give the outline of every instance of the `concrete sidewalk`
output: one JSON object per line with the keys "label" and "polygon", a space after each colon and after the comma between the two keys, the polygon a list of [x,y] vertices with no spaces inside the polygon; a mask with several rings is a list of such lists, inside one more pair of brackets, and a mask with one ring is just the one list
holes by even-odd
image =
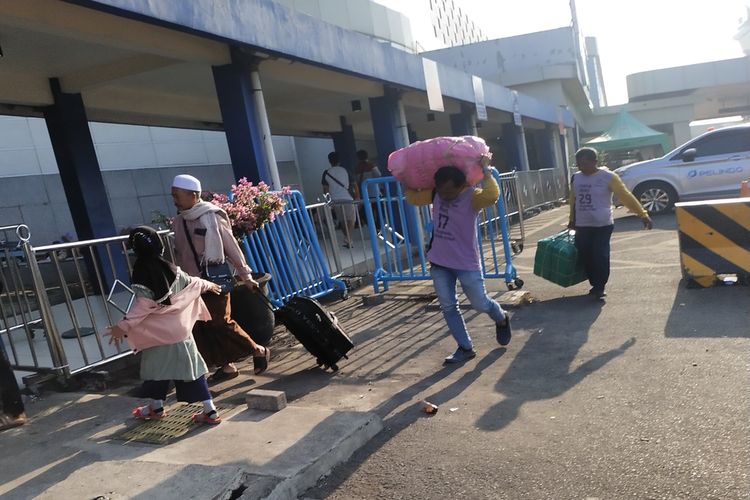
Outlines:
{"label": "concrete sidewalk", "polygon": [[68,394],[52,394],[30,407],[31,421],[27,426],[3,433],[0,442],[3,452],[0,493],[1,498],[81,499],[86,498],[131,498],[146,494],[151,498],[229,498],[233,491],[247,493],[241,498],[294,498],[381,430],[381,420],[370,412],[338,411],[292,405],[277,413],[248,410],[239,406],[223,412],[224,420],[219,426],[198,428],[168,445],[160,446],[112,439],[113,434],[123,429],[130,411],[140,400],[124,396]]}

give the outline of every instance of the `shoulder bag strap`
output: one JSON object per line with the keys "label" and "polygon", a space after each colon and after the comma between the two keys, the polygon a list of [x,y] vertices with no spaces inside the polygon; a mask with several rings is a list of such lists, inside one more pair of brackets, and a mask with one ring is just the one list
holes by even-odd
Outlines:
{"label": "shoulder bag strap", "polygon": [[198,271],[200,272],[201,268],[200,261],[191,238],[185,219],[183,217],[182,221],[188,243],[193,254]]}
{"label": "shoulder bag strap", "polygon": [[326,170],[325,173],[325,175],[332,179],[334,181],[343,188],[346,189],[348,189],[342,182],[330,174],[328,170]]}

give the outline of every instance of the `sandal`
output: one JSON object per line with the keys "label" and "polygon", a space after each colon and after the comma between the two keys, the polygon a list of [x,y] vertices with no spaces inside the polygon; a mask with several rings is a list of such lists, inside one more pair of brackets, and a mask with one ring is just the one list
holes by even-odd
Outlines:
{"label": "sandal", "polygon": [[[208,414],[204,413],[197,413],[193,415],[192,419],[194,423],[200,424],[217,425],[222,421],[220,416],[214,411]],[[212,418],[211,414],[215,415]]]}
{"label": "sandal", "polygon": [[255,375],[258,375],[266,371],[268,367],[268,363],[270,359],[270,350],[268,347],[264,347],[264,354],[260,356],[253,356],[254,372]]}
{"label": "sandal", "polygon": [[207,381],[213,383],[217,383],[233,379],[239,376],[239,370],[232,372],[227,372],[222,369],[224,368],[219,368],[215,373],[208,377]]}
{"label": "sandal", "polygon": [[13,416],[5,413],[0,413],[0,431],[1,431],[21,426],[27,423],[27,417],[24,412],[17,416]]}
{"label": "sandal", "polygon": [[[163,411],[156,411],[149,405],[141,407],[137,407],[132,410],[132,416],[137,419],[147,421],[156,420],[160,420],[167,416],[167,412],[164,408],[160,409]],[[148,408],[148,413],[144,416],[141,410],[144,408]]]}

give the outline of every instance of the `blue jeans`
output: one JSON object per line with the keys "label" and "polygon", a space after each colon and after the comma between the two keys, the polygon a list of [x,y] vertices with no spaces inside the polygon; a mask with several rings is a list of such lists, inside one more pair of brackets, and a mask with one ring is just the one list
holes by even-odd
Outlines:
{"label": "blue jeans", "polygon": [[496,323],[504,321],[505,313],[498,303],[487,295],[484,283],[484,279],[481,271],[467,271],[452,269],[431,263],[431,274],[441,310],[451,333],[459,346],[464,349],[471,350],[473,345],[458,305],[458,299],[456,291],[456,281],[458,280],[473,309],[483,313],[487,313]]}
{"label": "blue jeans", "polygon": [[603,292],[609,278],[610,272],[610,241],[613,230],[613,225],[598,227],[576,227],[575,244],[593,290],[596,292]]}

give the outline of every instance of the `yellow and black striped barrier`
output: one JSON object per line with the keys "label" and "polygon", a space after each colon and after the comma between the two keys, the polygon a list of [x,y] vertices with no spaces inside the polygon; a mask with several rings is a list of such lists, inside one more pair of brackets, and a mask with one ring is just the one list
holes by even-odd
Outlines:
{"label": "yellow and black striped barrier", "polygon": [[750,275],[750,198],[736,198],[734,199],[679,203],[675,205],[679,236],[680,253],[683,276],[704,287],[710,286],[716,283],[718,275],[731,274],[735,275],[746,284]]}

